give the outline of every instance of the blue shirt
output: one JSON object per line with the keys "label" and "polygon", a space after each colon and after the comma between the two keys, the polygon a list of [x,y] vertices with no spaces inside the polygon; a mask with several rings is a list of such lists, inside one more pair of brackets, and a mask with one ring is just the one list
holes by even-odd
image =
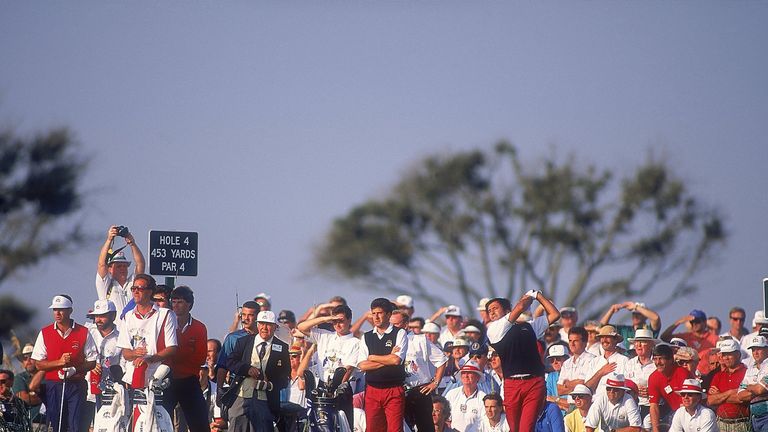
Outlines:
{"label": "blue shirt", "polygon": [[222,345],[222,348],[219,354],[216,365],[217,368],[225,368],[227,359],[232,352],[234,348],[237,341],[242,337],[248,334],[244,329],[240,329],[227,335]]}
{"label": "blue shirt", "polygon": [[535,432],[565,432],[563,416],[559,407],[554,403],[547,401],[546,400],[543,412],[538,419],[535,426]]}

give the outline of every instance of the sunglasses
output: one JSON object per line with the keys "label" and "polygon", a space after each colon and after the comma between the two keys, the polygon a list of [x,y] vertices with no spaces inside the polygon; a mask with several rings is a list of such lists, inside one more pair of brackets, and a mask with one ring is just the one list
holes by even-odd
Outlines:
{"label": "sunglasses", "polygon": [[146,286],[137,286],[135,285],[131,287],[131,291],[134,292],[140,290],[142,291],[150,289]]}
{"label": "sunglasses", "polygon": [[704,322],[704,321],[699,319],[695,319],[688,322],[693,325],[694,324],[698,324]]}
{"label": "sunglasses", "polygon": [[155,302],[164,302],[166,301],[165,298],[161,297],[154,297],[151,299]]}
{"label": "sunglasses", "polygon": [[300,357],[301,355],[302,354],[294,353],[290,353],[289,356],[293,358]]}
{"label": "sunglasses", "polygon": [[690,364],[693,362],[690,360],[678,360],[676,363],[681,366],[688,364]]}
{"label": "sunglasses", "polygon": [[574,400],[579,399],[586,399],[590,396],[586,395],[583,395],[579,394],[577,395],[571,395],[571,396]]}

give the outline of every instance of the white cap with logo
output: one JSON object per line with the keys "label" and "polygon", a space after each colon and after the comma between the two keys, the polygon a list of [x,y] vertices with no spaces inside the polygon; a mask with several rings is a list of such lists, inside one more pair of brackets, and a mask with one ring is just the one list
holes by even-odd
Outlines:
{"label": "white cap with logo", "polygon": [[101,315],[106,314],[110,312],[116,312],[116,306],[112,301],[104,299],[105,300],[98,300],[94,302],[93,310],[87,316]]}
{"label": "white cap with logo", "polygon": [[60,295],[58,295],[53,297],[52,302],[48,309],[64,309],[73,307],[72,301],[65,297]]}
{"label": "white cap with logo", "polygon": [[454,305],[450,305],[446,308],[445,315],[446,316],[462,316],[461,310],[458,306]]}
{"label": "white cap with logo", "polygon": [[396,303],[406,308],[413,308],[413,303],[414,305],[413,299],[411,296],[405,295],[401,295],[396,298],[395,304]]}
{"label": "white cap with logo", "polygon": [[272,311],[262,311],[258,313],[256,322],[265,323],[277,324],[276,319],[275,313]]}

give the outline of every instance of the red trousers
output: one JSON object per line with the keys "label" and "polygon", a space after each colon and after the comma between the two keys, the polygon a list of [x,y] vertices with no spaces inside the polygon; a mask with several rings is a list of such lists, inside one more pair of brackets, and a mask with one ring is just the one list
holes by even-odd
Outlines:
{"label": "red trousers", "polygon": [[518,380],[507,378],[504,382],[504,406],[507,420],[509,425],[510,431],[527,432],[534,432],[536,422],[543,408],[546,397],[546,387],[544,377],[536,377],[523,380]]}
{"label": "red trousers", "polygon": [[387,388],[377,388],[367,385],[365,393],[365,405],[364,409],[366,417],[366,432],[403,432],[403,421],[405,402],[405,392],[402,386]]}

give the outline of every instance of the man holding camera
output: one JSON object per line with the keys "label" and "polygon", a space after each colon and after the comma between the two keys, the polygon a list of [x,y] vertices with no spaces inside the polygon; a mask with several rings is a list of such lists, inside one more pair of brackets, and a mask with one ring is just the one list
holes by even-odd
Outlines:
{"label": "man holding camera", "polygon": [[[97,274],[95,284],[99,300],[110,300],[115,304],[118,320],[121,320],[122,312],[131,299],[130,289],[133,284],[134,274],[143,274],[145,269],[145,261],[141,251],[127,227],[114,225],[109,228],[106,239],[100,251],[97,266]],[[126,243],[130,247],[132,255],[136,262],[135,272],[129,275],[128,269],[131,263],[121,250],[112,251],[114,241],[117,236],[123,237]]]}

